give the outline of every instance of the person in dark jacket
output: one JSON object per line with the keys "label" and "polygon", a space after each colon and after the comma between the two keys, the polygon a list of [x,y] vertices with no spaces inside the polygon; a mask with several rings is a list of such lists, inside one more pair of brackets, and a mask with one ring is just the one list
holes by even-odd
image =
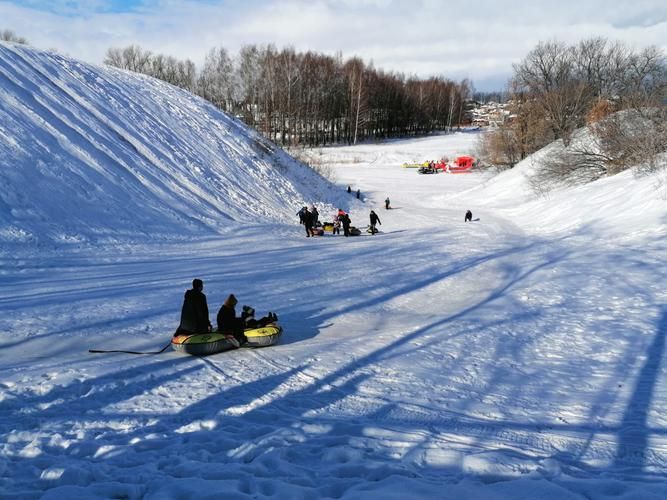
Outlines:
{"label": "person in dark jacket", "polygon": [[381,225],[381,222],[379,218],[376,213],[372,210],[370,212],[370,222],[371,234],[375,234],[378,230],[376,229],[376,225],[379,224]]}
{"label": "person in dark jacket", "polygon": [[306,236],[309,237],[312,235],[313,227],[315,221],[314,219],[314,215],[310,210],[306,210],[303,216],[304,224],[306,231]]}
{"label": "person in dark jacket", "polygon": [[359,199],[360,199],[360,194],[361,196],[360,189],[357,189],[356,194],[356,198]]}
{"label": "person in dark jacket", "polygon": [[469,210],[467,210],[465,215],[464,222],[472,221],[472,212]]}
{"label": "person in dark jacket", "polygon": [[347,188],[347,193],[351,193],[351,187],[349,184]]}
{"label": "person in dark jacket", "polygon": [[344,232],[344,236],[346,236],[346,237],[350,235],[350,230],[351,220],[348,214],[344,214],[342,217],[341,224],[342,222]]}
{"label": "person in dark jacket", "polygon": [[221,333],[231,334],[241,344],[245,343],[248,340],[244,334],[244,322],[243,318],[237,318],[236,315],[235,307],[238,302],[236,298],[233,294],[230,294],[217,313],[217,331]]}
{"label": "person in dark jacket", "polygon": [[385,208],[386,210],[390,209],[390,200],[388,196],[385,200]]}
{"label": "person in dark jacket", "polygon": [[302,224],[304,223],[304,215],[307,210],[307,208],[308,207],[304,206],[297,212],[297,214],[299,217],[299,223]]}
{"label": "person in dark jacket", "polygon": [[182,308],[180,322],[176,334],[185,334],[206,333],[211,331],[211,324],[209,320],[209,313],[206,296],[203,292],[203,283],[201,279],[194,279],[192,283],[192,289],[186,291]]}
{"label": "person in dark jacket", "polygon": [[241,319],[243,320],[245,328],[261,328],[278,320],[278,315],[270,311],[269,311],[267,315],[259,319],[260,320],[255,319],[255,309],[249,306],[245,305],[242,308]]}

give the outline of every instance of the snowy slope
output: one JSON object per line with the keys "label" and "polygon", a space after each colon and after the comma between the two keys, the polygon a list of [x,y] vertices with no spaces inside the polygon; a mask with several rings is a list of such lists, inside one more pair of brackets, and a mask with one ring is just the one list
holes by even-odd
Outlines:
{"label": "snowy slope", "polygon": [[[662,499],[667,497],[667,265],[667,193],[660,177],[638,178],[625,174],[576,189],[555,190],[546,199],[526,190],[523,166],[495,177],[484,174],[422,176],[399,165],[404,162],[474,152],[475,135],[457,134],[321,150],[322,158],[337,173],[340,194],[329,192],[326,184],[312,183],[295,167],[288,167],[289,183],[277,167],[267,174],[266,185],[289,186],[303,200],[331,200],[350,208],[353,223],[364,228],[371,208],[381,216],[380,235],[306,237],[291,211],[282,223],[260,220],[225,231],[212,223],[192,223],[151,209],[150,198],[136,208],[147,222],[131,221],[130,234],[98,211],[88,215],[88,227],[77,221],[30,217],[16,201],[3,214],[11,227],[29,227],[32,236],[20,245],[5,240],[0,266],[0,498],[445,499]],[[230,291],[259,312],[277,311],[285,331],[281,343],[266,349],[241,349],[199,359],[168,350],[160,355],[88,354],[88,348],[157,350],[166,345],[178,322],[183,293],[194,277],[203,278],[212,316]],[[243,167],[233,164],[239,189],[230,184],[227,211],[242,221],[248,212],[245,192],[255,188],[251,161],[239,155]],[[33,241],[52,241],[54,225],[86,239],[86,245],[33,245]],[[38,136],[50,134],[47,123],[14,113],[16,124]],[[139,94],[158,83],[115,72],[105,78],[132,79]],[[248,131],[231,127],[224,143],[247,144]],[[69,178],[70,189],[86,193],[89,175]],[[35,179],[13,177],[17,193],[31,192]],[[173,109],[201,102],[171,95]],[[362,191],[363,203],[343,191],[347,185]],[[25,165],[42,150],[33,146],[24,153]],[[177,191],[163,195],[175,212]],[[265,204],[280,215],[283,202],[269,201]],[[122,190],[112,181],[104,186],[116,197]],[[193,143],[174,141],[169,149],[181,150]],[[463,223],[465,209],[472,209],[475,222]],[[198,214],[206,211],[196,203],[182,201]],[[30,52],[46,69],[48,56]],[[89,107],[105,108],[91,93]],[[332,208],[318,203],[324,220]],[[105,228],[103,241],[89,228]],[[188,246],[172,237],[188,233]],[[573,207],[585,206],[588,214],[573,214]],[[99,95],[114,94],[105,82]],[[136,126],[139,138],[153,132]],[[386,195],[394,208],[382,209]],[[169,237],[152,237],[160,229]],[[59,203],[45,200],[54,211]]]}
{"label": "snowy slope", "polygon": [[0,43],[0,243],[15,241],[58,243],[170,237],[220,232],[235,222],[278,221],[291,220],[300,206],[315,194],[318,201],[337,203],[330,184],[262,139],[260,135],[196,97],[160,81],[111,68],[101,68],[23,46]]}

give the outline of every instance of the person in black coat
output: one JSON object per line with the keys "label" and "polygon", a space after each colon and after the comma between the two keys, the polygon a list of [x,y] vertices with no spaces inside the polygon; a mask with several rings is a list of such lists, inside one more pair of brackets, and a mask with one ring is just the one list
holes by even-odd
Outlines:
{"label": "person in black coat", "polygon": [[306,231],[306,236],[309,237],[312,235],[312,229],[315,222],[314,214],[309,210],[306,210],[303,216],[304,224]]}
{"label": "person in black coat", "polygon": [[217,313],[217,332],[222,333],[231,334],[241,344],[245,343],[248,340],[244,334],[244,319],[240,317],[236,317],[235,307],[238,302],[236,298],[233,294],[230,294]]}
{"label": "person in black coat", "polygon": [[343,214],[342,217],[341,224],[342,222],[344,232],[344,236],[346,236],[346,237],[350,235],[350,230],[351,220],[348,214]]}
{"label": "person in black coat", "polygon": [[297,212],[297,214],[299,217],[299,223],[302,224],[304,223],[304,215],[307,210],[307,208],[308,207],[304,206]]}
{"label": "person in black coat", "polygon": [[381,226],[381,222],[379,218],[376,213],[372,210],[370,212],[370,224],[371,232],[373,235],[378,231],[375,226],[379,223]]}
{"label": "person in black coat", "polygon": [[472,221],[472,212],[469,210],[467,210],[465,215],[464,222]]}
{"label": "person in black coat", "polygon": [[182,308],[180,322],[176,334],[185,334],[206,333],[211,331],[211,324],[209,320],[209,313],[206,296],[203,292],[203,283],[201,279],[194,279],[192,283],[192,289],[186,291]]}

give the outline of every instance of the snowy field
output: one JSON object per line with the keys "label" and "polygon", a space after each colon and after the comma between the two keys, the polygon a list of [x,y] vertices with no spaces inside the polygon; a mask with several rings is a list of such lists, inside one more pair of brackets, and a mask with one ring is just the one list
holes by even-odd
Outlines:
{"label": "snowy field", "polygon": [[[19,210],[5,195],[0,206],[0,498],[299,499],[662,499],[667,497],[667,286],[667,193],[660,177],[635,179],[630,172],[586,186],[536,197],[527,188],[529,161],[504,174],[419,175],[401,163],[474,152],[476,134],[460,134],[320,150],[321,156],[335,174],[337,186],[311,184],[282,181],[284,204],[267,189],[259,208],[226,200],[233,222],[188,225],[188,238],[178,235],[179,217],[146,208],[123,234],[119,223],[100,214],[55,220],[60,240],[48,234],[50,201]],[[203,278],[212,316],[230,292],[262,313],[277,310],[285,332],[280,344],[265,349],[241,349],[198,359],[168,350],[159,355],[89,354],[88,349],[160,350],[177,326],[183,294],[194,277]],[[317,202],[324,221],[338,204],[349,211],[354,225],[365,228],[371,208],[381,217],[380,235],[306,237],[293,214],[303,202]],[[243,164],[233,165],[241,195],[251,198],[255,183],[279,181],[245,177]],[[60,118],[89,120],[77,107],[55,111],[40,93],[36,99]],[[0,68],[0,90],[13,92],[7,75],[18,66],[6,53]],[[81,159],[94,138],[69,139],[69,150]],[[189,206],[205,220],[217,218],[213,204]],[[160,239],[141,231],[140,215],[161,231]],[[126,207],[119,195],[103,211],[117,214]],[[49,57],[35,54],[35,64],[60,69]],[[347,185],[362,192],[361,202],[344,192]],[[23,199],[32,191],[30,180],[20,180]],[[179,205],[166,191],[160,202],[173,208]],[[67,181],[74,192],[83,185],[76,175]],[[121,159],[122,147],[109,145],[109,155]],[[136,141],[152,139],[136,125]],[[0,117],[10,115],[11,106],[0,104]],[[472,223],[462,221],[467,208],[473,211]],[[249,222],[244,210],[254,210],[258,217]],[[233,129],[229,141],[246,132]],[[389,195],[393,209],[382,208]],[[4,181],[10,165],[2,163]],[[39,153],[31,146],[24,157]]]}

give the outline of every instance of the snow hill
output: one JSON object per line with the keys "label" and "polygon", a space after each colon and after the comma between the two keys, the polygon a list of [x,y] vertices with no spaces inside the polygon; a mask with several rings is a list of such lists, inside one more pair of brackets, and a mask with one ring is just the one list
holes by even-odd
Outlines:
{"label": "snow hill", "polygon": [[119,239],[170,238],[216,233],[239,223],[290,220],[301,205],[314,201],[339,204],[330,183],[282,152],[252,130],[193,95],[155,79],[108,67],[91,66],[56,54],[34,50],[26,46],[0,43],[0,242],[62,243],[111,242]]}
{"label": "snow hill", "polygon": [[[664,173],[635,179],[631,171],[584,186],[535,195],[527,185],[539,153],[508,172],[422,175],[400,164],[474,152],[476,135],[462,133],[324,149],[314,152],[337,176],[337,188],[269,146],[251,131],[192,96],[149,78],[95,67],[24,47],[0,45],[0,499],[240,499],[655,500],[667,498],[667,187]],[[89,348],[155,351],[167,346],[178,322],[183,295],[194,277],[203,278],[212,319],[229,292],[261,313],[277,311],[285,331],[279,344],[263,349],[240,349],[200,358],[167,350],[159,355],[91,354]],[[373,208],[382,218],[379,235],[306,237],[294,214],[302,202],[316,202],[325,221],[337,206],[349,209],[353,223],[363,229]],[[344,192],[347,185],[364,193],[360,201]],[[473,210],[473,222],[463,222],[466,209]],[[388,195],[393,209],[382,207]]]}

